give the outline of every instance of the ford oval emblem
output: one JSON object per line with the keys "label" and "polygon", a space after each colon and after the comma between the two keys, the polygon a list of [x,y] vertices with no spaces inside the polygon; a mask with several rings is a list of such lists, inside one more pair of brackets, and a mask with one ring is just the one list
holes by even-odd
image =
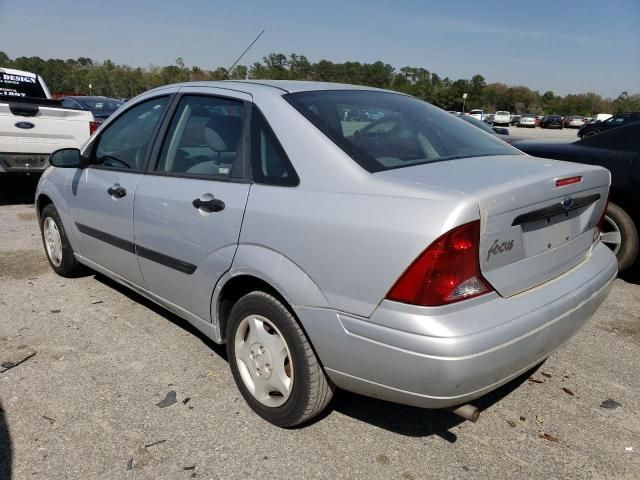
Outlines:
{"label": "ford oval emblem", "polygon": [[31,129],[35,127],[35,126],[33,123],[25,121],[21,121],[21,122],[14,123],[17,128],[26,129]]}
{"label": "ford oval emblem", "polygon": [[573,206],[574,202],[574,201],[573,197],[569,196],[565,196],[562,201],[562,205],[565,209],[569,209]]}

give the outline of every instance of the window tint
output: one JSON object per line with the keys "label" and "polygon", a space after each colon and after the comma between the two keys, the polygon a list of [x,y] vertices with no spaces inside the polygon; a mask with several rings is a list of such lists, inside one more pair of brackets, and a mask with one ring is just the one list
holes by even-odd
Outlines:
{"label": "window tint", "polygon": [[99,138],[92,164],[107,167],[121,169],[139,170],[143,168],[146,154],[152,139],[153,132],[160,119],[168,101],[168,97],[164,96],[145,101],[126,111],[111,123]]}
{"label": "window tint", "polygon": [[242,173],[241,141],[245,114],[245,107],[243,102],[229,99],[207,96],[187,95],[181,99],[172,120],[162,148],[156,171],[184,175],[222,177],[240,177]]}
{"label": "window tint", "polygon": [[497,139],[464,122],[442,110],[410,96],[384,92],[348,90],[344,91],[324,91],[295,93],[284,96],[297,110],[366,170],[373,172],[432,162],[479,156],[514,154],[521,153]]}
{"label": "window tint", "polygon": [[640,123],[626,125],[619,128],[612,129],[584,139],[577,142],[578,144],[595,148],[617,150],[640,153]]}
{"label": "window tint", "polygon": [[14,74],[6,72],[0,71],[0,96],[30,97],[35,98],[47,98],[46,94],[37,76],[33,74],[25,72]]}
{"label": "window tint", "polygon": [[284,186],[295,186],[299,184],[299,179],[284,150],[261,112],[255,106],[253,109],[251,129],[252,129],[252,152],[251,156],[253,181],[257,183]]}

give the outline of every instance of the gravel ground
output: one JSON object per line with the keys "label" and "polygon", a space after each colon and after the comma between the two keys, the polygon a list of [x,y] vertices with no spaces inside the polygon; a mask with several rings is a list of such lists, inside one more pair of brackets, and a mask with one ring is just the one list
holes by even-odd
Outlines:
{"label": "gravel ground", "polygon": [[[35,356],[0,374],[0,479],[189,478],[365,478],[369,479],[494,478],[528,479],[533,478],[640,478],[640,374],[640,273],[616,281],[609,299],[585,328],[541,367],[475,403],[484,410],[477,424],[462,421],[448,412],[413,409],[339,391],[325,416],[304,428],[285,430],[266,424],[249,409],[235,388],[222,348],[211,343],[183,321],[99,275],[67,280],[52,274],[42,250],[33,207],[22,203],[30,198],[29,186],[13,182],[0,185],[0,361],[10,352],[35,350]],[[173,391],[177,401],[164,409],[156,405]],[[617,408],[602,408],[601,403],[610,399],[618,403]]]}

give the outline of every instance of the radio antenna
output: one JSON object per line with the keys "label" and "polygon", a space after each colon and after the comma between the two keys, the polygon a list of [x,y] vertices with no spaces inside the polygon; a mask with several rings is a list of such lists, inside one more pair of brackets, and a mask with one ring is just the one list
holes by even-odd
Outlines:
{"label": "radio antenna", "polygon": [[265,31],[265,29],[263,29],[258,35],[251,43],[242,53],[231,66],[226,70],[230,73],[233,68],[241,59],[248,51],[257,41],[262,35]]}

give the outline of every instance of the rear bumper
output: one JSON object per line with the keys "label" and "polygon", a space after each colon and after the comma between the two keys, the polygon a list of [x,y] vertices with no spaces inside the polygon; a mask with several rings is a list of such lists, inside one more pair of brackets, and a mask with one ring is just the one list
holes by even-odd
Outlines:
{"label": "rear bumper", "polygon": [[36,153],[32,154],[18,153],[0,153],[0,173],[40,173],[47,169],[49,165],[48,159],[49,154]]}
{"label": "rear bumper", "polygon": [[357,317],[329,310],[300,307],[296,310],[329,376],[337,386],[361,394],[394,402],[429,408],[438,408],[456,405],[478,398],[512,379],[543,360],[564,343],[591,317],[607,296],[618,269],[615,258],[607,247],[597,244],[588,259],[560,277],[544,285],[508,298],[492,294],[445,307],[429,308],[412,306],[384,300],[370,318]]}

